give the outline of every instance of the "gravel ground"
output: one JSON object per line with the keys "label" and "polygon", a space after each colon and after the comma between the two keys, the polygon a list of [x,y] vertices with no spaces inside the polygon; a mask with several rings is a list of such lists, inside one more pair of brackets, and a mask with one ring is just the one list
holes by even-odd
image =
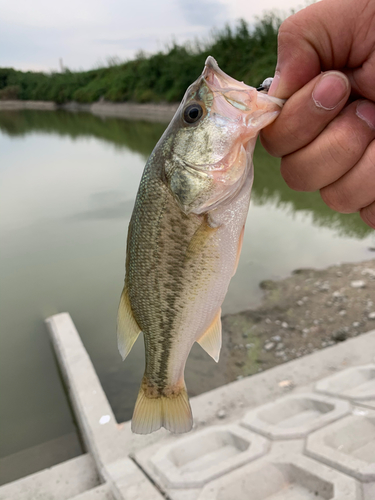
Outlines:
{"label": "gravel ground", "polygon": [[225,367],[226,377],[233,380],[265,370],[279,364],[310,353],[361,334],[375,328],[375,259],[361,263],[336,265],[324,270],[306,269],[295,270],[291,277],[278,281],[265,281],[259,284],[265,292],[263,303],[258,309],[244,311],[240,313],[223,317],[223,338],[222,361]]}

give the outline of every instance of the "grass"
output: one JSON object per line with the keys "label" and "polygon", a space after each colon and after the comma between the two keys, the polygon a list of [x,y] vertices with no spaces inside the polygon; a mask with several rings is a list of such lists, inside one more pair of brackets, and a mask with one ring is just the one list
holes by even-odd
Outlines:
{"label": "grass", "polygon": [[67,70],[62,73],[23,72],[10,68],[0,68],[0,99],[42,100],[53,101],[60,104],[72,101],[83,103],[93,103],[101,98],[114,102],[175,102],[181,99],[186,89],[200,74],[207,56],[213,55],[225,72],[237,79],[254,86],[258,85],[267,77],[272,76],[276,65],[277,43],[277,32],[282,20],[275,14],[266,14],[251,27],[242,19],[234,28],[226,27],[213,33],[208,42],[197,42],[184,45],[174,44],[165,51],[147,56],[141,52],[134,60],[84,72],[74,72]]}

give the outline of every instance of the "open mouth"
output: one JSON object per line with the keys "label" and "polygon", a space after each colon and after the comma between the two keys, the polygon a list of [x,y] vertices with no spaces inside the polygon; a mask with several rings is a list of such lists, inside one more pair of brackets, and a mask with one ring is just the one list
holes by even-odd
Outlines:
{"label": "open mouth", "polygon": [[257,101],[259,98],[259,103],[265,105],[271,102],[281,107],[285,104],[285,100],[270,96],[265,93],[256,91],[256,89],[227,75],[225,72],[220,69],[216,61],[211,55],[206,60],[204,69],[202,75],[211,91],[215,92],[220,91],[224,96],[228,102],[238,109],[245,111],[249,110],[249,108],[245,101],[249,101],[250,91],[252,94],[255,90],[257,95]]}
{"label": "open mouth", "polygon": [[208,56],[206,60],[204,69],[202,74],[207,84],[213,92],[216,90],[225,91],[226,89],[248,91],[253,89],[244,83],[237,80],[231,77],[221,70],[218,65],[216,61],[212,56]]}

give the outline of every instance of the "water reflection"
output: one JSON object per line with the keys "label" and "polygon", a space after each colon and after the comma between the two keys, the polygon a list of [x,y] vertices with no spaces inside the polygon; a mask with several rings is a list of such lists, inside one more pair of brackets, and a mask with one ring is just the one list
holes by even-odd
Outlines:
{"label": "water reflection", "polygon": [[[43,323],[45,316],[69,310],[93,362],[118,421],[130,419],[143,371],[143,346],[140,338],[123,364],[115,346],[116,311],[124,276],[126,230],[145,161],[164,129],[164,125],[62,112],[0,112],[0,211],[1,335],[0,366],[3,370],[2,404],[0,409],[2,454],[7,455],[74,432],[58,377],[55,364]],[[256,177],[241,259],[223,307],[224,314],[256,306],[262,296],[257,283],[264,279],[282,278],[296,267],[324,267],[339,261],[360,261],[372,256],[367,249],[375,243],[371,238],[372,231],[355,215],[338,215],[324,205],[317,193],[297,193],[290,190],[281,179],[277,160],[269,157],[259,145],[255,152]],[[198,394],[228,382],[230,378],[224,359],[217,365],[196,345],[187,363],[186,378],[191,395]]]}
{"label": "water reflection", "polygon": [[279,207],[285,209],[295,212],[310,212],[314,224],[320,226],[325,226],[334,230],[337,234],[351,236],[358,238],[363,238],[374,231],[363,222],[358,214],[340,214],[330,209],[321,199],[319,192],[307,193],[294,191],[290,189],[282,179],[279,170],[279,160],[268,155],[266,151],[258,143],[254,157],[254,163],[256,167],[256,173],[253,191],[253,200],[259,205],[263,205],[273,203]]}
{"label": "water reflection", "polygon": [[108,190],[94,193],[90,196],[88,204],[89,206],[88,210],[77,213],[70,217],[71,220],[83,220],[114,219],[129,219],[133,210],[135,199],[123,199],[123,195],[120,191]]}
{"label": "water reflection", "polygon": [[[22,136],[32,133],[56,134],[76,139],[87,137],[94,137],[108,142],[119,148],[125,148],[131,151],[139,153],[146,159],[149,155],[165,129],[165,125],[139,121],[130,121],[114,118],[101,118],[88,113],[71,113],[63,111],[47,112],[26,110],[19,112],[0,112],[0,130],[7,135],[15,137]],[[371,233],[371,229],[363,223],[358,214],[338,214],[324,204],[318,193],[302,193],[291,190],[281,179],[279,171],[279,160],[268,155],[258,143],[254,157],[254,162],[257,167],[252,198],[259,206],[271,202],[281,208],[296,211],[311,212],[314,224],[331,228],[339,234],[362,238]],[[127,212],[132,202],[128,200],[123,200],[120,205],[103,207],[103,212],[99,209],[86,213],[87,218],[104,218],[120,216],[122,208]],[[77,217],[85,217],[85,214],[77,214]]]}
{"label": "water reflection", "polygon": [[7,135],[15,137],[35,133],[51,134],[76,139],[87,137],[107,141],[121,148],[125,147],[131,151],[148,156],[165,129],[165,124],[152,123],[139,121],[130,121],[114,118],[107,118],[95,116],[89,113],[73,113],[60,110],[51,112],[24,110],[19,112],[9,111],[0,111],[0,130]]}

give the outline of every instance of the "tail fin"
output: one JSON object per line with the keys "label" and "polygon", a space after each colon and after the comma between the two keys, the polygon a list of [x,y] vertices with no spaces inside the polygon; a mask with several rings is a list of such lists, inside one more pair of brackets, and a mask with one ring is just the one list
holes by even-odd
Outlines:
{"label": "tail fin", "polygon": [[191,430],[193,423],[193,419],[187,392],[185,386],[181,387],[178,392],[167,396],[153,395],[146,395],[146,391],[148,387],[146,376],[144,378],[137,399],[133,415],[131,427],[133,432],[139,434],[148,434],[157,430],[163,426],[172,433],[183,433]]}

